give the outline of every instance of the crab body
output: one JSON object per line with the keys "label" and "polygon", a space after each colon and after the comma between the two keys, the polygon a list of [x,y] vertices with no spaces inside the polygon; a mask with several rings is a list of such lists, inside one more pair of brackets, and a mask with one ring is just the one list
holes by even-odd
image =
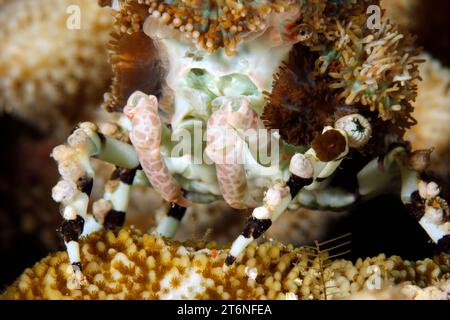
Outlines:
{"label": "crab body", "polygon": [[[115,37],[112,59],[116,73],[112,89],[106,100],[107,110],[119,112],[116,123],[98,127],[91,123],[82,123],[68,139],[68,144],[55,148],[53,156],[58,162],[62,179],[53,190],[53,198],[62,204],[63,224],[61,228],[74,270],[73,286],[83,284],[77,237],[102,228],[115,228],[124,223],[131,187],[139,184],[153,187],[171,206],[167,216],[155,231],[168,238],[174,235],[187,207],[194,203],[207,203],[222,199],[236,209],[254,209],[245,227],[232,246],[226,264],[231,265],[248,244],[262,235],[283,212],[300,207],[341,210],[386,191],[398,192],[404,204],[436,243],[448,251],[450,227],[447,204],[439,195],[439,187],[421,176],[429,160],[429,150],[412,152],[402,137],[404,130],[411,124],[409,99],[414,88],[409,82],[417,76],[413,52],[405,51],[403,57],[397,57],[403,46],[391,25],[384,25],[384,32],[369,34],[369,30],[353,27],[362,23],[366,1],[335,8],[335,3],[323,1],[317,6],[298,1],[226,1],[209,1],[202,4],[191,1],[180,1],[176,7],[171,1],[159,6],[157,1],[115,3],[120,31]],[[90,156],[115,164],[117,168],[106,187],[104,197],[93,204],[92,214],[87,212],[90,190],[94,173],[89,162]],[[346,50],[350,48],[359,55],[351,58]],[[375,94],[386,89],[383,100]],[[358,61],[365,54],[368,61]]]}

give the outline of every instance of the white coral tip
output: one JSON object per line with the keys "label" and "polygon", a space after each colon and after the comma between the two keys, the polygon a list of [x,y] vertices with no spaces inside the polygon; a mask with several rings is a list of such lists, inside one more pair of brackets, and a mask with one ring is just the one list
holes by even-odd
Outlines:
{"label": "white coral tip", "polygon": [[440,192],[439,186],[434,182],[429,182],[426,187],[426,191],[429,197],[433,198],[438,196]]}
{"label": "white coral tip", "polygon": [[61,180],[52,188],[52,197],[55,202],[60,202],[65,200],[69,200],[73,198],[77,191],[77,187],[75,183],[71,181]]}
{"label": "white coral tip", "polygon": [[282,197],[281,190],[273,189],[275,188],[270,188],[269,190],[268,188],[265,198],[265,203],[270,207],[274,207],[281,203]]}
{"label": "white coral tip", "polygon": [[306,179],[312,178],[313,177],[314,169],[312,164],[310,160],[306,158],[303,154],[297,153],[291,159],[289,167],[289,171],[293,174],[299,177]]}
{"label": "white coral tip", "polygon": [[77,212],[75,208],[72,206],[67,206],[64,208],[63,215],[64,219],[67,220],[75,220],[77,216]]}
{"label": "white coral tip", "polygon": [[270,217],[270,213],[268,209],[265,207],[258,207],[253,210],[253,214],[252,214],[255,218],[260,220],[267,219]]}

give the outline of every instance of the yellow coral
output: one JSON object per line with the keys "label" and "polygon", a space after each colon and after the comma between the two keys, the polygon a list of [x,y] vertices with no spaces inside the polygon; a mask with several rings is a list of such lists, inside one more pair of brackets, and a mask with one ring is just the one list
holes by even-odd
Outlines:
{"label": "yellow coral", "polygon": [[[0,70],[0,109],[14,112],[40,128],[54,128],[81,119],[83,110],[101,102],[103,93],[107,87],[111,74],[107,59],[107,52],[106,48],[112,28],[111,9],[101,8],[92,0],[42,0],[38,1],[22,0],[11,0],[0,3]],[[66,24],[71,12],[67,9],[74,4],[80,8],[80,29],[69,29]]]}
{"label": "yellow coral", "polygon": [[424,287],[449,279],[448,255],[443,254],[435,258],[416,262],[403,261],[400,257],[395,256],[387,258],[382,254],[374,258],[360,259],[354,264],[350,261],[338,260],[328,262],[323,256],[317,257],[312,249],[266,243],[250,245],[236,264],[228,269],[222,269],[228,249],[219,248],[213,243],[192,242],[186,243],[172,242],[162,238],[142,233],[134,228],[120,230],[117,234],[107,230],[93,234],[81,242],[82,253],[82,262],[88,283],[80,289],[68,289],[67,284],[73,275],[65,251],[52,254],[25,271],[2,295],[1,299],[155,299],[186,298],[209,299],[277,299],[296,298],[303,299],[344,298],[365,289],[388,288],[395,284],[408,282],[412,285]]}

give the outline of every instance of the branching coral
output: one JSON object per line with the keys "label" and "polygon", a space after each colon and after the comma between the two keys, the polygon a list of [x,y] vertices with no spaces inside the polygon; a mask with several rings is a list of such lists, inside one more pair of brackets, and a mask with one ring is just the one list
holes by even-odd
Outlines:
{"label": "branching coral", "polygon": [[325,256],[317,257],[315,250],[267,243],[255,244],[248,247],[238,264],[223,270],[223,262],[228,250],[217,248],[214,243],[191,242],[187,243],[170,242],[161,238],[150,235],[143,235],[137,229],[123,229],[117,233],[103,231],[90,236],[82,242],[83,261],[88,284],[80,290],[69,289],[72,274],[66,253],[60,252],[52,254],[24,272],[10,288],[2,295],[2,299],[168,299],[186,298],[209,299],[231,299],[235,298],[248,299],[283,299],[295,297],[301,299],[323,299],[325,294],[328,299],[342,298],[365,289],[380,289],[387,288],[399,283],[409,283],[423,287],[449,281],[448,256],[443,255],[417,262],[404,261],[398,257],[387,258],[383,255],[374,258],[360,259],[354,264],[344,260],[328,261]]}
{"label": "branching coral", "polygon": [[[0,75],[0,109],[14,112],[33,124],[44,129],[63,127],[64,129],[83,116],[83,110],[88,110],[101,101],[103,92],[107,87],[111,73],[107,60],[106,47],[112,27],[111,9],[98,7],[93,0],[44,0],[38,1],[22,0],[18,1],[10,0],[0,4]],[[70,30],[66,24],[70,16],[67,10],[72,5],[78,6],[80,15],[81,29]]]}

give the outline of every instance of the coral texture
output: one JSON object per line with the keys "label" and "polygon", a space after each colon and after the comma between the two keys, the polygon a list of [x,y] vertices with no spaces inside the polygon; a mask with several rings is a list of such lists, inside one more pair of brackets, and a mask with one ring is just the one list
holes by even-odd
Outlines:
{"label": "coral texture", "polygon": [[351,295],[348,299],[359,300],[404,300],[408,299],[419,300],[450,300],[450,280],[446,280],[437,283],[436,285],[423,288],[409,284],[401,284],[393,287],[380,290],[373,290],[371,291],[367,290]]}
{"label": "coral texture", "polygon": [[[106,49],[112,27],[111,9],[101,8],[92,0],[42,0],[38,1],[24,0],[10,0],[0,3],[0,75],[0,110],[11,111],[42,129],[59,128],[69,125],[87,115],[83,113],[101,102],[103,94],[109,83],[111,71],[107,61],[107,53]],[[69,29],[67,25],[71,14],[76,14],[76,11],[70,11],[70,6],[78,6],[80,17],[80,29]]]}
{"label": "coral texture", "polygon": [[421,55],[427,61],[420,68],[420,73],[423,80],[418,83],[419,90],[417,98],[414,104],[414,111],[413,115],[419,123],[406,133],[406,138],[412,142],[413,148],[421,149],[434,148],[431,158],[431,169],[448,181],[450,183],[450,171],[448,165],[450,158],[450,129],[448,124],[450,123],[450,70],[444,66],[438,61],[428,54]]}
{"label": "coral texture", "polygon": [[52,254],[25,271],[2,295],[2,299],[172,299],[180,298],[225,299],[237,298],[242,299],[334,299],[343,298],[366,289],[385,289],[400,283],[423,287],[449,282],[449,256],[442,254],[433,260],[429,259],[415,262],[404,261],[399,257],[386,257],[382,254],[374,258],[360,259],[355,263],[343,260],[328,260],[324,253],[319,254],[311,248],[295,248],[291,245],[284,246],[280,244],[266,243],[250,245],[234,266],[224,269],[223,264],[228,249],[219,248],[213,243],[194,242],[186,243],[173,242],[147,234],[142,235],[137,229],[121,229],[118,233],[102,231],[91,235],[82,242],[83,262],[88,283],[80,289],[70,289],[72,271],[65,252],[60,252]]}
{"label": "coral texture", "polygon": [[381,0],[380,3],[382,8],[386,10],[386,14],[391,20],[400,26],[409,30],[413,29],[417,23],[417,19],[414,19],[414,17],[418,12],[420,1],[416,0]]}

